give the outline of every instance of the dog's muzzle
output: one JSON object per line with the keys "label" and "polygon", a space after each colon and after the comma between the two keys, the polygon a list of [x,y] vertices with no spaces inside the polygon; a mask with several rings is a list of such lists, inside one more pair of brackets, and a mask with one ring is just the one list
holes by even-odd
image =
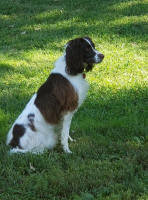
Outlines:
{"label": "dog's muzzle", "polygon": [[102,62],[103,58],[104,60],[104,55],[100,53],[97,53],[95,56],[95,63],[99,63]]}

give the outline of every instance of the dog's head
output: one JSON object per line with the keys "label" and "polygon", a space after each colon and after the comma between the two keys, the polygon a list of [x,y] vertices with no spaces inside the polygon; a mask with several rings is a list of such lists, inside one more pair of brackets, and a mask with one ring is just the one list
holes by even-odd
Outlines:
{"label": "dog's head", "polygon": [[89,37],[86,37],[82,38],[77,38],[68,42],[66,46],[66,67],[67,73],[69,73],[71,75],[75,75],[84,71],[88,71],[92,70],[94,64],[101,63],[104,57],[104,55],[103,54],[98,52],[95,48],[95,46],[91,39]]}

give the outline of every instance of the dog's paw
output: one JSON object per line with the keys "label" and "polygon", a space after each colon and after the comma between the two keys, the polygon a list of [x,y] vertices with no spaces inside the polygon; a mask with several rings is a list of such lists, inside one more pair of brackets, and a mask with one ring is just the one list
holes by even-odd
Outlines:
{"label": "dog's paw", "polygon": [[64,148],[64,152],[70,154],[73,152],[68,148]]}
{"label": "dog's paw", "polygon": [[72,138],[70,137],[72,136],[69,136],[69,140],[72,142],[76,142],[76,140]]}
{"label": "dog's paw", "polygon": [[68,150],[69,151],[65,151],[65,153],[72,154],[72,151]]}

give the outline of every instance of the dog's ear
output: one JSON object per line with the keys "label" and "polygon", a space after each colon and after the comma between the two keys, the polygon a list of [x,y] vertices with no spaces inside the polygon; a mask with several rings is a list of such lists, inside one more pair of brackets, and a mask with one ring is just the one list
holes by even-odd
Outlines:
{"label": "dog's ear", "polygon": [[66,68],[67,72],[71,75],[75,75],[79,73],[82,73],[84,70],[83,56],[82,47],[83,39],[79,38],[80,39],[77,39],[69,41],[67,45],[66,46]]}

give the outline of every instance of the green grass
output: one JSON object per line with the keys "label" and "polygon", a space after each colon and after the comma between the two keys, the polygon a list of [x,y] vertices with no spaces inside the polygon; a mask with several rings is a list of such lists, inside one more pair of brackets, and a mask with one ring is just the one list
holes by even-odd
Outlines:
{"label": "green grass", "polygon": [[[0,3],[0,200],[111,200],[148,200],[148,63],[148,7],[147,0],[43,0],[1,0]],[[45,152],[43,155],[14,155],[10,156],[8,152],[9,148],[5,146],[5,141],[7,133],[12,124],[27,103],[31,96],[46,79],[53,67],[53,63],[63,52],[63,47],[68,40],[81,36],[88,36],[92,37],[98,50],[106,55],[103,62],[95,67],[92,72],[88,73],[87,78],[90,84],[90,89],[86,101],[76,114],[72,122],[71,131],[71,136],[76,139],[76,143],[70,143],[70,148],[73,152],[72,156],[62,153],[61,148],[57,147],[52,151]]]}

